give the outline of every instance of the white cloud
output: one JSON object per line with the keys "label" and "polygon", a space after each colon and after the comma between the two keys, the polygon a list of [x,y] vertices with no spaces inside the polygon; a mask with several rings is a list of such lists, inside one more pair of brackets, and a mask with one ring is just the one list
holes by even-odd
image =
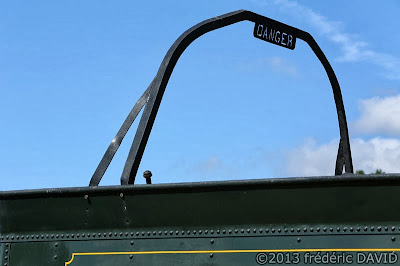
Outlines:
{"label": "white cloud", "polygon": [[359,108],[361,115],[359,119],[352,123],[352,127],[356,132],[365,133],[383,133],[391,135],[400,135],[400,94],[395,96],[382,97],[376,97],[360,101]]}
{"label": "white cloud", "polygon": [[287,159],[287,171],[289,176],[309,176],[330,175],[334,175],[336,155],[338,146],[338,140],[333,140],[327,144],[317,145],[315,139],[309,138],[299,147],[289,151]]}
{"label": "white cloud", "polygon": [[369,48],[368,49],[369,44],[356,38],[356,34],[350,34],[343,31],[342,23],[330,20],[326,17],[315,12],[310,8],[293,1],[287,0],[276,0],[272,1],[252,1],[261,6],[267,6],[272,3],[283,11],[299,18],[314,27],[323,35],[340,46],[343,54],[338,59],[345,62],[356,62],[363,61],[371,63],[383,68],[385,71],[385,77],[393,79],[400,79],[400,60],[392,55],[376,52]]}
{"label": "white cloud", "polygon": [[[381,169],[387,173],[400,173],[400,140],[393,138],[385,138],[377,137],[367,141],[357,138],[351,141],[351,145],[354,169],[355,171],[361,169],[368,173],[375,172],[376,169]],[[290,151],[287,158],[288,162],[287,171],[290,176],[315,176],[334,175],[335,163],[338,146],[338,139],[333,140],[328,143],[317,145],[314,139],[307,139],[301,146]]]}

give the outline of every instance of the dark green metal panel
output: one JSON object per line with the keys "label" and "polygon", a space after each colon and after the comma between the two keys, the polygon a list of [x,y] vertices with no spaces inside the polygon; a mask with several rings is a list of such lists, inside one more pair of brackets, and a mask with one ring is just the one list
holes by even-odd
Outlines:
{"label": "dark green metal panel", "polygon": [[332,256],[345,253],[356,259],[359,253],[381,256],[400,251],[397,237],[400,231],[400,207],[397,203],[400,198],[400,178],[394,175],[363,177],[336,177],[277,179],[157,185],[59,189],[0,193],[0,225],[1,242],[0,251],[4,265],[92,265],[257,265],[256,258],[261,259],[283,256],[289,260],[300,257],[299,265],[306,264],[306,254]]}
{"label": "dark green metal panel", "polygon": [[[350,264],[341,262],[352,262],[356,264],[364,258],[360,253],[367,254],[381,254],[382,259],[394,250],[400,250],[399,244],[386,235],[354,235],[299,236],[265,236],[239,237],[187,238],[157,239],[140,239],[133,241],[128,240],[90,241],[65,241],[33,243],[15,243],[12,248],[11,265],[70,265],[74,266],[93,265],[237,265],[256,265],[268,259],[274,264],[322,264],[335,265]],[[324,259],[328,258],[332,262],[335,257],[334,263],[312,263],[318,254]],[[398,263],[398,252],[391,256],[391,260]],[[378,249],[381,251],[368,251],[367,249]],[[329,251],[325,249],[334,249]]]}

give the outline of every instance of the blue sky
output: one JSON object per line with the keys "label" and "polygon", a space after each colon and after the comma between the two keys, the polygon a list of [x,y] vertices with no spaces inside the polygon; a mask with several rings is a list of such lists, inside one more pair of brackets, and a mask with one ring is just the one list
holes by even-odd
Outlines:
{"label": "blue sky", "polygon": [[[368,173],[379,167],[388,172],[400,172],[400,96],[399,92],[400,72],[400,39],[398,33],[400,4],[395,1],[325,1],[256,0],[252,1],[155,1],[147,2],[121,1],[117,2],[81,1],[56,2],[52,1],[8,1],[0,4],[0,146],[0,190],[53,187],[86,186],[106,149],[136,101],[153,79],[167,50],[184,31],[203,20],[239,9],[247,9],[306,31],[313,35],[335,70],[341,87],[348,120],[355,169],[363,169]],[[252,35],[254,23],[243,22],[204,35],[190,46],[179,60],[164,95],[137,177],[137,183],[143,184],[142,172],[147,169],[152,170],[154,183],[300,176],[333,175],[339,133],[335,108],[330,85],[322,66],[307,45],[299,39],[294,52],[256,39]],[[137,120],[128,133],[100,185],[119,184],[120,177],[137,125]]]}

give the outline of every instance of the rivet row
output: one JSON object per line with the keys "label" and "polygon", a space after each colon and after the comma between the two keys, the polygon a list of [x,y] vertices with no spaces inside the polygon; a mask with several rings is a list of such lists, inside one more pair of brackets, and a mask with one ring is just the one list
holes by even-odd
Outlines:
{"label": "rivet row", "polygon": [[349,227],[345,226],[343,227],[306,227],[302,228],[298,227],[273,228],[246,228],[224,229],[198,230],[178,231],[180,230],[172,231],[147,231],[125,232],[82,233],[70,234],[58,234],[24,235],[11,235],[1,236],[1,240],[12,241],[37,240],[58,239],[74,239],[101,238],[122,238],[138,236],[147,237],[145,236],[180,235],[184,236],[187,235],[213,235],[228,234],[232,235],[249,234],[281,234],[307,233],[307,232],[314,233],[321,233],[319,232],[328,233],[365,232],[380,232],[384,231],[386,232],[391,231],[393,232],[397,230],[400,231],[400,227],[392,226],[379,226]]}

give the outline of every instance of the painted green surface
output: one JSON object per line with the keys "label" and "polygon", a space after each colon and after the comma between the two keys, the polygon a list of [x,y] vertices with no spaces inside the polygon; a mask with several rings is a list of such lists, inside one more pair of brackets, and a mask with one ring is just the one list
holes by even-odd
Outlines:
{"label": "painted green surface", "polygon": [[[0,252],[2,265],[12,266],[21,265],[166,265],[253,265],[276,264],[321,265],[373,264],[380,265],[400,265],[397,257],[400,253],[400,207],[400,183],[396,176],[381,182],[371,182],[368,178],[347,184],[341,181],[326,182],[310,179],[300,182],[279,183],[273,180],[211,184],[159,185],[127,187],[123,186],[96,189],[80,188],[49,191],[29,191],[0,194]],[[321,260],[337,258],[326,263]]]}
{"label": "painted green surface", "polygon": [[[328,236],[301,236],[301,242],[297,241],[298,237],[293,236],[287,237],[276,236],[262,237],[226,237],[214,239],[213,243],[207,238],[165,239],[144,239],[135,241],[134,245],[131,245],[129,240],[44,242],[40,243],[19,243],[13,244],[11,256],[11,265],[70,265],[74,266],[93,265],[236,265],[254,265],[261,264],[263,255],[268,256],[269,260],[278,264],[295,264],[302,265],[313,264],[344,265],[339,262],[352,262],[360,264],[378,264],[367,260],[368,255],[372,254],[375,262],[380,259],[395,262],[396,265],[400,263],[398,256],[400,252],[391,253],[396,249],[400,251],[400,243],[392,241],[390,236],[382,235],[359,235],[355,236],[343,235],[330,235]],[[318,262],[314,257],[319,254],[322,260],[327,260],[335,263],[311,263]],[[146,254],[146,252],[155,252],[160,254]],[[368,249],[381,249],[378,251],[366,250]],[[310,251],[310,249],[320,249],[317,251]],[[354,249],[364,249],[358,252]],[[172,251],[174,254],[165,254]],[[333,249],[326,252],[325,249]],[[55,247],[56,243],[60,244]]]}

